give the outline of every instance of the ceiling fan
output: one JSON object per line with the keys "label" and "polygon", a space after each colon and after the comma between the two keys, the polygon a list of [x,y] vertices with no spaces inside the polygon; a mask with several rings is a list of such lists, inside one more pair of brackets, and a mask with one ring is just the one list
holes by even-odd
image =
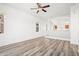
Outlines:
{"label": "ceiling fan", "polygon": [[44,9],[50,7],[50,5],[47,5],[43,6],[39,3],[36,3],[37,7],[38,8],[31,8],[32,10],[36,9],[37,10],[36,13],[38,14],[41,9],[43,12],[48,12]]}

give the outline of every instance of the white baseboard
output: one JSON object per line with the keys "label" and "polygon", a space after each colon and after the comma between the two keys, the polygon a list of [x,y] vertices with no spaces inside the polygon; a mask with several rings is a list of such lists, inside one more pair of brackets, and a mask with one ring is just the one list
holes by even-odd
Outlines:
{"label": "white baseboard", "polygon": [[71,44],[79,45],[78,42],[72,42],[71,40]]}
{"label": "white baseboard", "polygon": [[45,38],[57,39],[62,40],[70,41],[70,39],[63,38],[57,37],[49,36],[45,36]]}

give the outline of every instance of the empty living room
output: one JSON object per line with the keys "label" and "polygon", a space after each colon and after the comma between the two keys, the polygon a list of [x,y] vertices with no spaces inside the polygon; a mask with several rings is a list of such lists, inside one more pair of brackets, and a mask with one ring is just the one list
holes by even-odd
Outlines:
{"label": "empty living room", "polygon": [[78,28],[79,20],[79,3],[0,3],[0,56],[79,56],[79,26]]}

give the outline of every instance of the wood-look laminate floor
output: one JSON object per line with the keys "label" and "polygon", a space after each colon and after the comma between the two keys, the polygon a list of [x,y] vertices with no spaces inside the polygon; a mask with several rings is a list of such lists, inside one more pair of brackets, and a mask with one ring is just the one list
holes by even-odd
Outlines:
{"label": "wood-look laminate floor", "polygon": [[78,54],[77,50],[78,52],[78,46],[76,45],[70,44],[70,42],[68,41],[53,39],[50,39],[42,37],[40,38],[38,38],[34,39],[21,42],[13,44],[8,45],[1,47],[0,48],[0,56],[77,56]]}

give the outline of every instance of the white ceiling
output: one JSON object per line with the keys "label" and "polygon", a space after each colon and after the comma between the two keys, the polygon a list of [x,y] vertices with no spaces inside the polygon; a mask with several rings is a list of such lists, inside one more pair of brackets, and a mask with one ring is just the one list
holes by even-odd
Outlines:
{"label": "white ceiling", "polygon": [[42,11],[39,12],[39,14],[36,14],[36,10],[32,10],[29,8],[37,7],[36,3],[9,3],[6,5],[11,5],[9,6],[14,7],[20,10],[30,14],[37,17],[47,19],[53,18],[54,17],[65,16],[70,14],[70,9],[72,5],[73,7],[74,3],[42,3],[42,5],[46,5],[49,4],[50,6],[50,7],[45,9],[48,11],[46,13]]}

